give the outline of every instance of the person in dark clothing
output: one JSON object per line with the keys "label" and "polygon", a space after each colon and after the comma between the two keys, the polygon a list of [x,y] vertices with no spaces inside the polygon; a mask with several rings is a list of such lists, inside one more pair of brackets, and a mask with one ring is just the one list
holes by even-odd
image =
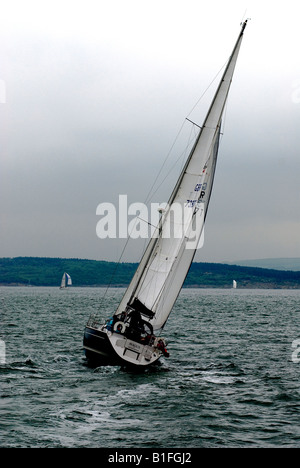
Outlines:
{"label": "person in dark clothing", "polygon": [[137,310],[132,310],[129,315],[130,319],[130,326],[136,330],[138,330],[142,328],[142,323],[143,321],[140,314]]}
{"label": "person in dark clothing", "polygon": [[145,334],[150,335],[154,334],[153,333],[153,328],[151,324],[147,321],[144,321],[141,316],[140,312],[134,309],[130,312],[129,316],[130,322],[130,326],[128,330],[130,336],[134,339],[138,341],[141,339],[141,335]]}

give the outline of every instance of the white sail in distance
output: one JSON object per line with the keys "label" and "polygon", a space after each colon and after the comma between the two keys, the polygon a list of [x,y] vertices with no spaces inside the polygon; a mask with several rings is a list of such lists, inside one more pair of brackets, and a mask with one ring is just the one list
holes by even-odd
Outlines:
{"label": "white sail in distance", "polygon": [[[118,314],[125,310],[128,305],[139,310],[152,325],[155,331],[161,329],[166,322],[181,289],[194,257],[204,225],[213,184],[218,152],[221,122],[234,71],[247,21],[244,21],[242,28],[219,85],[207,115],[191,152],[170,198],[166,212],[162,214],[160,224],[149,243],[139,266],[116,312]],[[180,207],[182,215],[180,218],[174,216],[174,211]],[[166,235],[166,229],[170,230],[170,236]]]}
{"label": "white sail in distance", "polygon": [[69,274],[68,273],[64,273],[62,279],[60,288],[63,289],[69,286],[72,286],[72,280]]}

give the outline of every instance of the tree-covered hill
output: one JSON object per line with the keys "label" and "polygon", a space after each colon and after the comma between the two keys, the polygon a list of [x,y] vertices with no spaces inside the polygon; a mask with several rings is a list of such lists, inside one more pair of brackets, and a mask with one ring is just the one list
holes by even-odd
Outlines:
{"label": "tree-covered hill", "polygon": [[[0,285],[7,285],[59,286],[63,273],[67,272],[71,275],[74,286],[105,286],[109,284],[113,286],[127,286],[131,279],[137,267],[135,263],[118,263],[90,260],[74,259],[27,257],[19,257],[15,258],[0,258]],[[237,281],[239,288],[300,288],[300,272],[286,271],[212,263],[193,263],[185,282],[185,287],[231,288],[233,279]]]}
{"label": "tree-covered hill", "polygon": [[113,281],[113,285],[127,285],[136,268],[136,265],[127,263],[119,265],[116,273],[117,264],[109,262],[101,261],[74,259],[48,258],[29,257],[19,257],[15,258],[4,258],[0,259],[0,284],[20,284],[42,286],[59,286],[64,272],[70,273],[74,286],[85,286],[106,285]]}

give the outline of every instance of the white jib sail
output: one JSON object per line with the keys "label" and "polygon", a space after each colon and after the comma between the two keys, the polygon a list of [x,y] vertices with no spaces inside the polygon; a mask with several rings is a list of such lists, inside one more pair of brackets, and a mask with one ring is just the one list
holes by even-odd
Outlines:
{"label": "white jib sail", "polygon": [[[127,305],[137,304],[140,310],[152,324],[155,331],[162,328],[166,322],[182,286],[194,257],[204,225],[213,183],[218,151],[222,115],[230,87],[245,27],[247,22],[245,22],[224,73],[206,118],[193,148],[171,196],[167,210],[162,217],[161,222],[147,248],[140,264],[117,310],[117,314],[125,310]],[[176,210],[181,213],[181,217],[173,214]]]}
{"label": "white jib sail", "polygon": [[66,273],[67,285],[68,286],[72,286],[72,280],[69,274]]}

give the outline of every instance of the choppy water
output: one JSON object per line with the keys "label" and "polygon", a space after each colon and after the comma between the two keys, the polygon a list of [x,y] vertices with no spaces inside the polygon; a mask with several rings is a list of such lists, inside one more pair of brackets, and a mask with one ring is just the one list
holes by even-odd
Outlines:
{"label": "choppy water", "polygon": [[[116,367],[92,369],[86,366],[82,348],[82,336],[85,323],[90,313],[98,309],[103,289],[74,289],[65,292],[55,288],[2,288],[0,292],[1,326],[0,337],[6,343],[6,363],[0,365],[1,385],[1,421],[0,446],[5,447],[97,447],[147,448],[240,447],[300,447],[300,363],[294,341],[300,338],[300,291],[183,290],[165,330],[169,343],[170,359],[162,361],[161,367],[139,374],[128,373]],[[103,315],[106,319],[121,297],[123,290],[109,290],[104,303]]]}

